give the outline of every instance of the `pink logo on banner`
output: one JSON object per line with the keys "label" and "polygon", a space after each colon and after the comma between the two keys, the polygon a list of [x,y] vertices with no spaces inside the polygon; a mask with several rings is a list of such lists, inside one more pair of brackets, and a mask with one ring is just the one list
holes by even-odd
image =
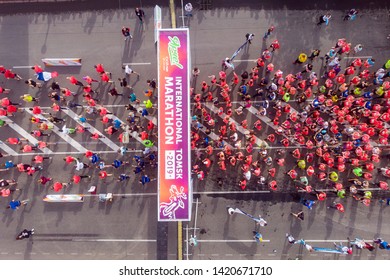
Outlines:
{"label": "pink logo on banner", "polygon": [[158,147],[158,157],[159,161],[158,174],[159,197],[158,216],[158,221],[186,221],[190,220],[191,207],[190,174],[190,118],[189,114],[190,110],[189,77],[189,39],[188,29],[160,29],[158,36],[158,82],[159,96],[158,106],[159,110],[158,117],[159,122],[158,129],[159,140]]}

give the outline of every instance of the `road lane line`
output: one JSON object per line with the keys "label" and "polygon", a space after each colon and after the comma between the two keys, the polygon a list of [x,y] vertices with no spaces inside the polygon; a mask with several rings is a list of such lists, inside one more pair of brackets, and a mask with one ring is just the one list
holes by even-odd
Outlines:
{"label": "road lane line", "polygon": [[34,116],[38,116],[41,120],[42,119],[46,120],[46,122],[52,125],[54,127],[50,130],[52,131],[64,140],[70,145],[77,150],[82,153],[84,153],[88,150],[85,148],[75,140],[68,135],[65,134],[59,131],[60,129],[53,123],[47,120],[44,116],[40,114],[33,114],[33,112],[29,110],[26,110],[24,111]]}
{"label": "road lane line", "polygon": [[156,242],[156,240],[154,239],[89,239],[75,238],[71,240],[75,242]]}
{"label": "road lane line", "polygon": [[[143,144],[143,140],[139,137],[137,132],[133,131],[135,132],[130,133],[130,134],[132,137],[133,138],[142,144]],[[127,124],[123,121],[113,114],[110,114],[110,115],[113,120],[117,120],[121,122],[121,124],[123,124],[127,126]],[[157,151],[157,147],[155,146],[150,147],[151,151]],[[118,148],[119,150],[119,147]]]}
{"label": "road lane line", "polygon": [[[34,145],[38,145],[38,140],[35,138],[29,133],[21,127],[15,123],[11,121],[8,117],[4,116],[2,116],[1,119],[5,120],[7,123],[9,127],[10,127],[18,133],[24,138],[28,139],[29,142]],[[46,148],[39,149],[45,153],[50,154],[54,154],[52,153],[54,152],[47,148]]]}
{"label": "road lane line", "polygon": [[176,28],[176,20],[175,7],[174,0],[170,0],[169,2],[170,12],[171,18],[171,22],[172,28]]}
{"label": "road lane line", "polygon": [[[205,191],[193,192],[193,194],[206,195],[211,195],[216,194],[214,195],[223,194],[223,195],[230,194],[264,194],[271,193],[271,191],[265,190],[261,190],[259,191]],[[125,197],[138,196],[155,196],[158,194],[156,193],[114,193],[113,196],[121,196]],[[318,189],[318,191],[329,192],[334,192],[334,190],[332,189]],[[82,196],[87,197],[97,197],[100,195],[96,194],[97,195],[89,194],[85,194]],[[365,190],[374,191],[379,191],[382,189],[378,188],[368,188]],[[335,242],[333,241],[332,240],[328,242]]]}
{"label": "road lane line", "polygon": [[[16,157],[19,156],[28,156],[43,155],[49,155],[53,156],[58,155],[77,154],[84,154],[81,152],[54,152],[48,153],[42,152],[38,152],[36,153],[26,153],[14,155],[12,155]],[[113,154],[118,152],[114,151],[96,151],[94,150],[95,153],[102,154],[108,154],[112,153]],[[130,150],[125,153],[132,152],[136,152],[138,153],[143,151],[141,150]]]}
{"label": "road lane line", "polygon": [[21,69],[26,68],[30,69],[34,66],[14,66],[11,68],[17,69]]}
{"label": "road lane line", "polygon": [[[249,240],[234,240],[236,239],[230,240],[226,240],[220,239],[222,240],[216,239],[218,240],[196,240],[200,243],[250,243],[257,242],[257,241],[253,239]],[[263,240],[262,242],[268,243],[271,241],[269,240]]]}
{"label": "road lane line", "polygon": [[99,140],[108,146],[114,151],[118,152],[120,149],[120,147],[114,143],[114,142],[109,139],[98,130],[94,127],[88,123],[83,123],[78,120],[78,115],[71,110],[69,109],[63,110],[64,114],[65,113],[77,122],[77,123],[86,128],[92,133],[97,133],[104,138],[99,138]]}
{"label": "road lane line", "polygon": [[251,194],[269,193],[272,191],[265,190],[263,191],[209,191],[197,192],[193,192],[193,194]]}
{"label": "road lane line", "polygon": [[235,60],[234,58],[233,62],[255,62],[258,60],[254,59],[242,60]]}
{"label": "road lane line", "polygon": [[[235,123],[237,130],[237,131],[241,132],[244,136],[248,135],[249,131],[248,129],[244,129],[239,123],[232,118],[230,117],[229,121]],[[206,107],[217,115],[218,115],[218,109],[213,105],[206,103],[205,106]],[[255,142],[258,146],[262,146],[265,141],[262,140],[255,136],[254,136],[256,140]],[[224,112],[222,115],[219,115],[220,118],[223,119],[227,116]]]}
{"label": "road lane line", "polygon": [[350,56],[348,57],[349,56],[342,58],[344,59],[348,59],[363,58],[372,58],[372,56]]}
{"label": "road lane line", "polygon": [[[217,141],[219,140],[219,136],[213,132],[209,133],[208,135],[212,140]],[[206,134],[205,131],[206,133],[206,129],[203,125],[199,130]],[[232,148],[230,149],[236,148],[234,147],[230,144],[226,142],[225,141],[225,145],[226,145],[230,148]],[[225,148],[220,148],[220,150],[222,150]],[[213,148],[214,150],[219,148]],[[195,127],[193,124],[192,127]],[[205,150],[205,149],[206,148],[202,149]],[[245,149],[244,147],[243,149]],[[199,151],[199,148],[198,149]]]}
{"label": "road lane line", "polygon": [[5,142],[0,141],[0,149],[1,149],[8,154],[12,156],[18,156],[19,154],[10,147],[4,143]]}
{"label": "road lane line", "polygon": [[133,63],[123,63],[123,65],[151,65],[151,62],[138,62],[140,63],[135,62]]}
{"label": "road lane line", "polygon": [[[369,142],[373,147],[377,145],[379,144],[375,142],[371,139],[370,138]],[[296,114],[300,114],[299,113],[295,108],[291,107],[290,111],[293,112],[295,112]],[[288,138],[289,138],[289,139],[292,143],[297,142],[290,139],[291,137],[290,137],[284,136]],[[287,105],[287,103],[283,101],[282,100],[282,104]],[[301,145],[304,146],[306,145]]]}

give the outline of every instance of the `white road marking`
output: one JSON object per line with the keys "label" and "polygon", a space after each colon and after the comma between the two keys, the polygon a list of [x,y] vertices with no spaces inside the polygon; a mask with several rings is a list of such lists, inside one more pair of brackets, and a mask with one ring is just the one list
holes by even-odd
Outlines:
{"label": "white road marking", "polygon": [[348,57],[349,56],[342,58],[344,59],[348,59],[363,58],[372,58],[372,56],[350,56]]}
{"label": "white road marking", "polygon": [[65,134],[59,131],[60,129],[53,123],[47,120],[43,115],[39,114],[33,114],[33,112],[29,110],[25,110],[25,112],[26,112],[34,116],[34,115],[40,118],[41,119],[45,119],[47,123],[51,124],[53,127],[51,131],[52,131],[64,140],[70,145],[80,152],[83,153],[84,153],[88,150],[87,149],[83,147],[83,146],[68,135]]}
{"label": "white road marking", "polygon": [[[229,118],[230,122],[236,123],[235,124],[237,128],[237,131],[241,132],[243,135],[247,135],[249,132],[249,130],[248,129],[244,129],[239,123],[232,118]],[[209,108],[212,112],[216,113],[217,116],[218,110],[214,105],[207,104],[206,102],[205,107]],[[262,146],[262,144],[264,141],[255,136],[256,141],[255,142],[258,146]],[[221,115],[218,116],[223,119],[227,116],[225,113],[224,113]]]}
{"label": "white road marking", "polygon": [[[219,140],[219,136],[213,132],[212,132],[208,135],[212,140],[216,141]],[[203,132],[204,134],[206,130],[206,129],[203,125],[202,127],[198,129]],[[233,146],[228,143],[224,143],[230,148],[233,149]],[[219,148],[213,148],[214,150]],[[220,150],[223,150],[223,148],[220,148]],[[192,127],[195,127],[193,124]]]}
{"label": "white road marking", "polygon": [[156,242],[156,240],[154,239],[90,239],[74,238],[76,239],[72,239],[72,241],[77,242]]}
{"label": "white road marking", "polygon": [[5,154],[8,154],[12,156],[16,156],[20,155],[16,152],[10,147],[4,143],[5,142],[0,141],[0,149],[1,149],[7,153]]}
{"label": "white road marking", "polygon": [[152,63],[150,62],[138,62],[140,63],[135,62],[133,63],[123,63],[123,65],[149,65]]}
{"label": "white road marking", "polygon": [[[24,138],[28,139],[28,141],[34,145],[38,145],[38,140],[35,138],[29,133],[21,127],[15,123],[11,121],[8,117],[4,116],[2,116],[1,119],[5,120],[7,123],[9,127],[10,127],[18,133]],[[41,149],[44,153],[51,154],[54,152],[47,148],[42,148],[44,149]]]}
{"label": "white road marking", "polygon": [[[137,132],[132,132],[130,135],[135,139],[142,144],[143,142],[143,140],[139,137]],[[113,120],[117,120],[121,122],[121,123],[126,125],[126,123],[124,122],[116,116],[112,114],[111,115],[111,116]],[[154,147],[151,147],[152,152],[153,151],[157,151],[157,147],[156,146],[152,146]],[[118,148],[119,150],[119,147]]]}
{"label": "white road marking", "polygon": [[[45,155],[53,155],[51,156],[58,155],[77,154],[84,154],[80,152],[54,152],[50,153],[39,152],[35,153],[29,153],[17,154],[13,156],[26,156]],[[95,153],[102,154],[108,154],[112,153],[113,154],[118,152],[114,151],[96,151],[94,150]],[[134,152],[135,153],[139,153],[143,151],[144,150],[129,150],[125,153],[130,153]]]}
{"label": "white road marking", "polygon": [[[193,192],[193,194],[213,195],[214,194],[264,194],[271,193],[271,191],[267,190],[261,190],[257,191],[203,191]],[[158,194],[156,193],[122,193],[124,194],[118,193],[114,193],[113,196],[122,196],[126,197],[137,196],[154,196]],[[318,191],[329,192],[334,192],[334,190],[330,189],[318,189]],[[382,190],[379,188],[369,188],[365,190],[375,191],[380,190]],[[91,194],[85,194],[84,197],[94,197],[99,195],[97,194],[95,195]],[[329,240],[331,241],[326,241],[329,242],[336,242],[339,240]],[[321,240],[317,241],[321,243]]]}
{"label": "white road marking", "polygon": [[254,59],[242,60],[235,60],[234,58],[233,63],[236,62],[255,62],[258,60]]}
{"label": "white road marking", "polygon": [[99,138],[100,141],[104,143],[108,146],[114,151],[119,152],[117,151],[121,148],[113,142],[104,135],[101,132],[91,125],[87,123],[83,123],[78,120],[78,115],[71,110],[69,109],[65,110],[62,111],[65,113],[73,119],[79,124],[84,127],[88,127],[88,130],[92,133],[97,133],[104,138]]}
{"label": "white road marking", "polygon": [[263,191],[209,191],[197,192],[193,192],[193,194],[256,194],[265,193],[269,193],[272,191],[265,190]]}
{"label": "white road marking", "polygon": [[[198,240],[198,242],[203,243],[252,243],[257,241],[253,239],[251,240]],[[262,242],[268,243],[271,241],[269,240],[263,240]]]}
{"label": "white road marking", "polygon": [[19,69],[25,68],[29,68],[30,69],[34,66],[13,66],[12,68],[16,69],[21,68]]}

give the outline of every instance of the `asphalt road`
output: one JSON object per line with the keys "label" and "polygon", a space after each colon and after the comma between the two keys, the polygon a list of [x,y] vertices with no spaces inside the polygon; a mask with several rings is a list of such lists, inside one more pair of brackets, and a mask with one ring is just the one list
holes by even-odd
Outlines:
{"label": "asphalt road", "polygon": [[[94,176],[91,181],[71,187],[66,193],[85,193],[90,185],[96,184],[100,192],[111,191],[122,195],[115,197],[112,204],[99,203],[96,197],[87,197],[83,204],[47,204],[40,199],[52,191],[35,183],[39,175],[29,177],[16,171],[1,173],[4,178],[16,178],[23,191],[16,196],[33,200],[26,207],[15,212],[4,210],[1,221],[0,259],[143,259],[176,258],[175,224],[169,224],[169,234],[165,252],[157,247],[157,240],[167,232],[158,228],[156,218],[156,183],[143,187],[135,176],[121,186],[109,178],[106,184],[98,180],[96,169],[84,172]],[[60,75],[58,82],[75,90],[64,77],[71,75],[79,77],[94,73],[93,64],[103,63],[116,79],[123,76],[122,63],[140,63],[133,68],[142,75],[139,80],[132,76],[130,83],[139,97],[145,99],[142,92],[146,87],[146,80],[157,76],[151,4],[143,2],[147,16],[143,32],[130,8],[130,3],[105,6],[108,1],[94,1],[94,5],[86,3],[69,3],[65,5],[19,5],[3,6],[0,19],[0,63],[8,67],[41,64],[40,59],[46,57],[81,57],[83,66],[79,68],[54,68]],[[371,4],[364,4],[367,9],[355,22],[341,22],[343,7],[327,6],[307,7],[307,10],[296,10],[288,4],[278,6],[273,2],[265,2],[260,6],[253,6],[251,1],[245,1],[240,9],[231,1],[213,1],[213,11],[201,11],[195,6],[194,16],[189,23],[191,37],[192,65],[202,69],[198,81],[206,80],[208,75],[218,73],[221,60],[233,53],[243,41],[246,32],[254,32],[255,40],[248,50],[235,58],[242,61],[236,64],[237,72],[248,69],[265,46],[260,37],[270,24],[276,25],[275,35],[282,45],[273,60],[276,69],[281,68],[286,73],[298,69],[291,63],[298,53],[316,47],[325,52],[341,37],[346,37],[354,43],[364,44],[363,56],[373,56],[379,63],[389,57],[389,42],[386,38],[389,32],[388,10],[373,10]],[[388,240],[390,230],[386,222],[390,210],[375,203],[369,208],[351,201],[346,204],[347,213],[343,215],[327,210],[325,205],[320,205],[307,214],[308,219],[300,224],[289,216],[289,212],[301,209],[295,197],[288,194],[214,194],[197,194],[200,201],[196,227],[200,245],[188,251],[190,259],[275,259],[302,258],[327,259],[335,256],[309,255],[298,246],[290,248],[283,237],[287,231],[296,237],[311,240],[345,240],[347,236],[354,237],[373,238],[379,235]],[[63,162],[64,153],[78,150],[53,133],[49,140],[58,143],[52,150],[57,153],[50,162],[44,164],[44,174],[65,182],[74,174],[74,169]],[[262,214],[270,224],[263,232],[264,238],[271,241],[259,245],[244,240],[252,240],[253,223],[244,217],[228,217],[226,211],[227,205],[239,207],[253,214]],[[219,175],[215,169],[206,181],[195,185],[195,192],[237,191],[238,173],[229,173],[221,190],[214,185]],[[41,96],[40,105],[46,107],[51,105],[45,88],[38,92],[20,82],[1,79],[0,86],[13,88],[11,100],[17,100],[22,93],[30,92]],[[107,164],[119,157],[112,148],[101,141],[93,143],[84,135],[71,136],[81,145],[101,152]],[[126,97],[115,99],[101,94],[103,100],[118,118],[125,120],[127,112],[121,106],[128,103]],[[329,27],[316,27],[315,22],[322,9],[336,8]],[[35,227],[36,237],[27,241],[15,241],[15,235],[23,229]],[[25,112],[17,115],[13,120],[28,132],[34,127],[28,120],[30,115]],[[134,39],[126,46],[120,31],[122,25],[131,25]],[[381,250],[370,255],[356,253],[351,258],[389,259]],[[8,126],[1,130],[0,141],[20,134]],[[170,15],[165,1],[162,5],[163,27],[170,27]],[[13,69],[24,78],[33,76],[32,71],[24,68]],[[132,139],[128,147],[141,150],[141,143]],[[16,162],[29,162],[33,156],[17,156]],[[104,128],[99,121],[90,123],[101,132]],[[9,200],[2,198],[0,206],[5,208]],[[179,7],[176,13],[179,28],[181,20]],[[254,191],[259,189],[253,182],[248,188]],[[240,242],[222,242],[217,240],[237,240]],[[315,64],[316,69],[321,75],[320,64]],[[194,228],[195,218],[187,225]],[[76,121],[69,119],[67,124],[74,125]],[[294,163],[286,164],[286,171]],[[119,145],[114,136],[111,141]],[[157,175],[150,169],[150,176]],[[296,9],[303,7],[298,2]],[[272,130],[266,127],[265,133]]]}

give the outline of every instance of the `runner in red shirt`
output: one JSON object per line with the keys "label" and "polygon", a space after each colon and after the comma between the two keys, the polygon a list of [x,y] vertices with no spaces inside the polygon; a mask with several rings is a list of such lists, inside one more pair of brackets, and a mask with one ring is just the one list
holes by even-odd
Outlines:
{"label": "runner in red shirt", "polygon": [[88,178],[88,179],[92,177],[88,175],[74,175],[71,181],[76,184],[78,184],[82,179],[87,178]]}
{"label": "runner in red shirt", "polygon": [[58,182],[55,182],[53,186],[52,185],[52,189],[56,192],[59,192],[62,188],[68,186],[66,183],[61,183],[57,181]]}
{"label": "runner in red shirt", "polygon": [[78,81],[74,76],[69,76],[71,77],[67,77],[65,78],[69,80],[71,84],[79,86],[84,86],[82,82]]}
{"label": "runner in red shirt", "polygon": [[30,68],[34,70],[36,74],[42,73],[43,71],[43,70],[39,65],[35,65],[32,67]]}
{"label": "runner in red shirt", "polygon": [[68,156],[62,159],[68,164],[71,164],[72,163],[76,160],[78,160],[76,158],[71,156]]}
{"label": "runner in red shirt", "polygon": [[96,64],[98,65],[94,65],[94,69],[95,68],[97,73],[101,75],[104,73],[105,73],[105,68],[104,70],[103,64]]}
{"label": "runner in red shirt", "polygon": [[18,74],[12,72],[11,70],[7,69],[4,73],[5,78],[10,79],[14,79],[18,80],[18,81],[22,79]]}
{"label": "runner in red shirt", "polygon": [[113,175],[114,174],[110,174],[105,171],[100,171],[99,174],[99,178],[101,179],[105,179],[105,178]]}
{"label": "runner in red shirt", "polygon": [[113,83],[112,79],[111,81],[109,77],[106,73],[104,73],[101,75],[101,79],[103,82],[112,83]]}
{"label": "runner in red shirt", "polygon": [[27,139],[23,138],[9,138],[5,141],[7,142],[14,145],[21,144],[22,144],[22,141],[28,141]]}
{"label": "runner in red shirt", "polygon": [[37,182],[43,185],[44,185],[48,182],[52,181],[52,178],[51,177],[47,177],[41,176],[40,179],[37,180]]}

